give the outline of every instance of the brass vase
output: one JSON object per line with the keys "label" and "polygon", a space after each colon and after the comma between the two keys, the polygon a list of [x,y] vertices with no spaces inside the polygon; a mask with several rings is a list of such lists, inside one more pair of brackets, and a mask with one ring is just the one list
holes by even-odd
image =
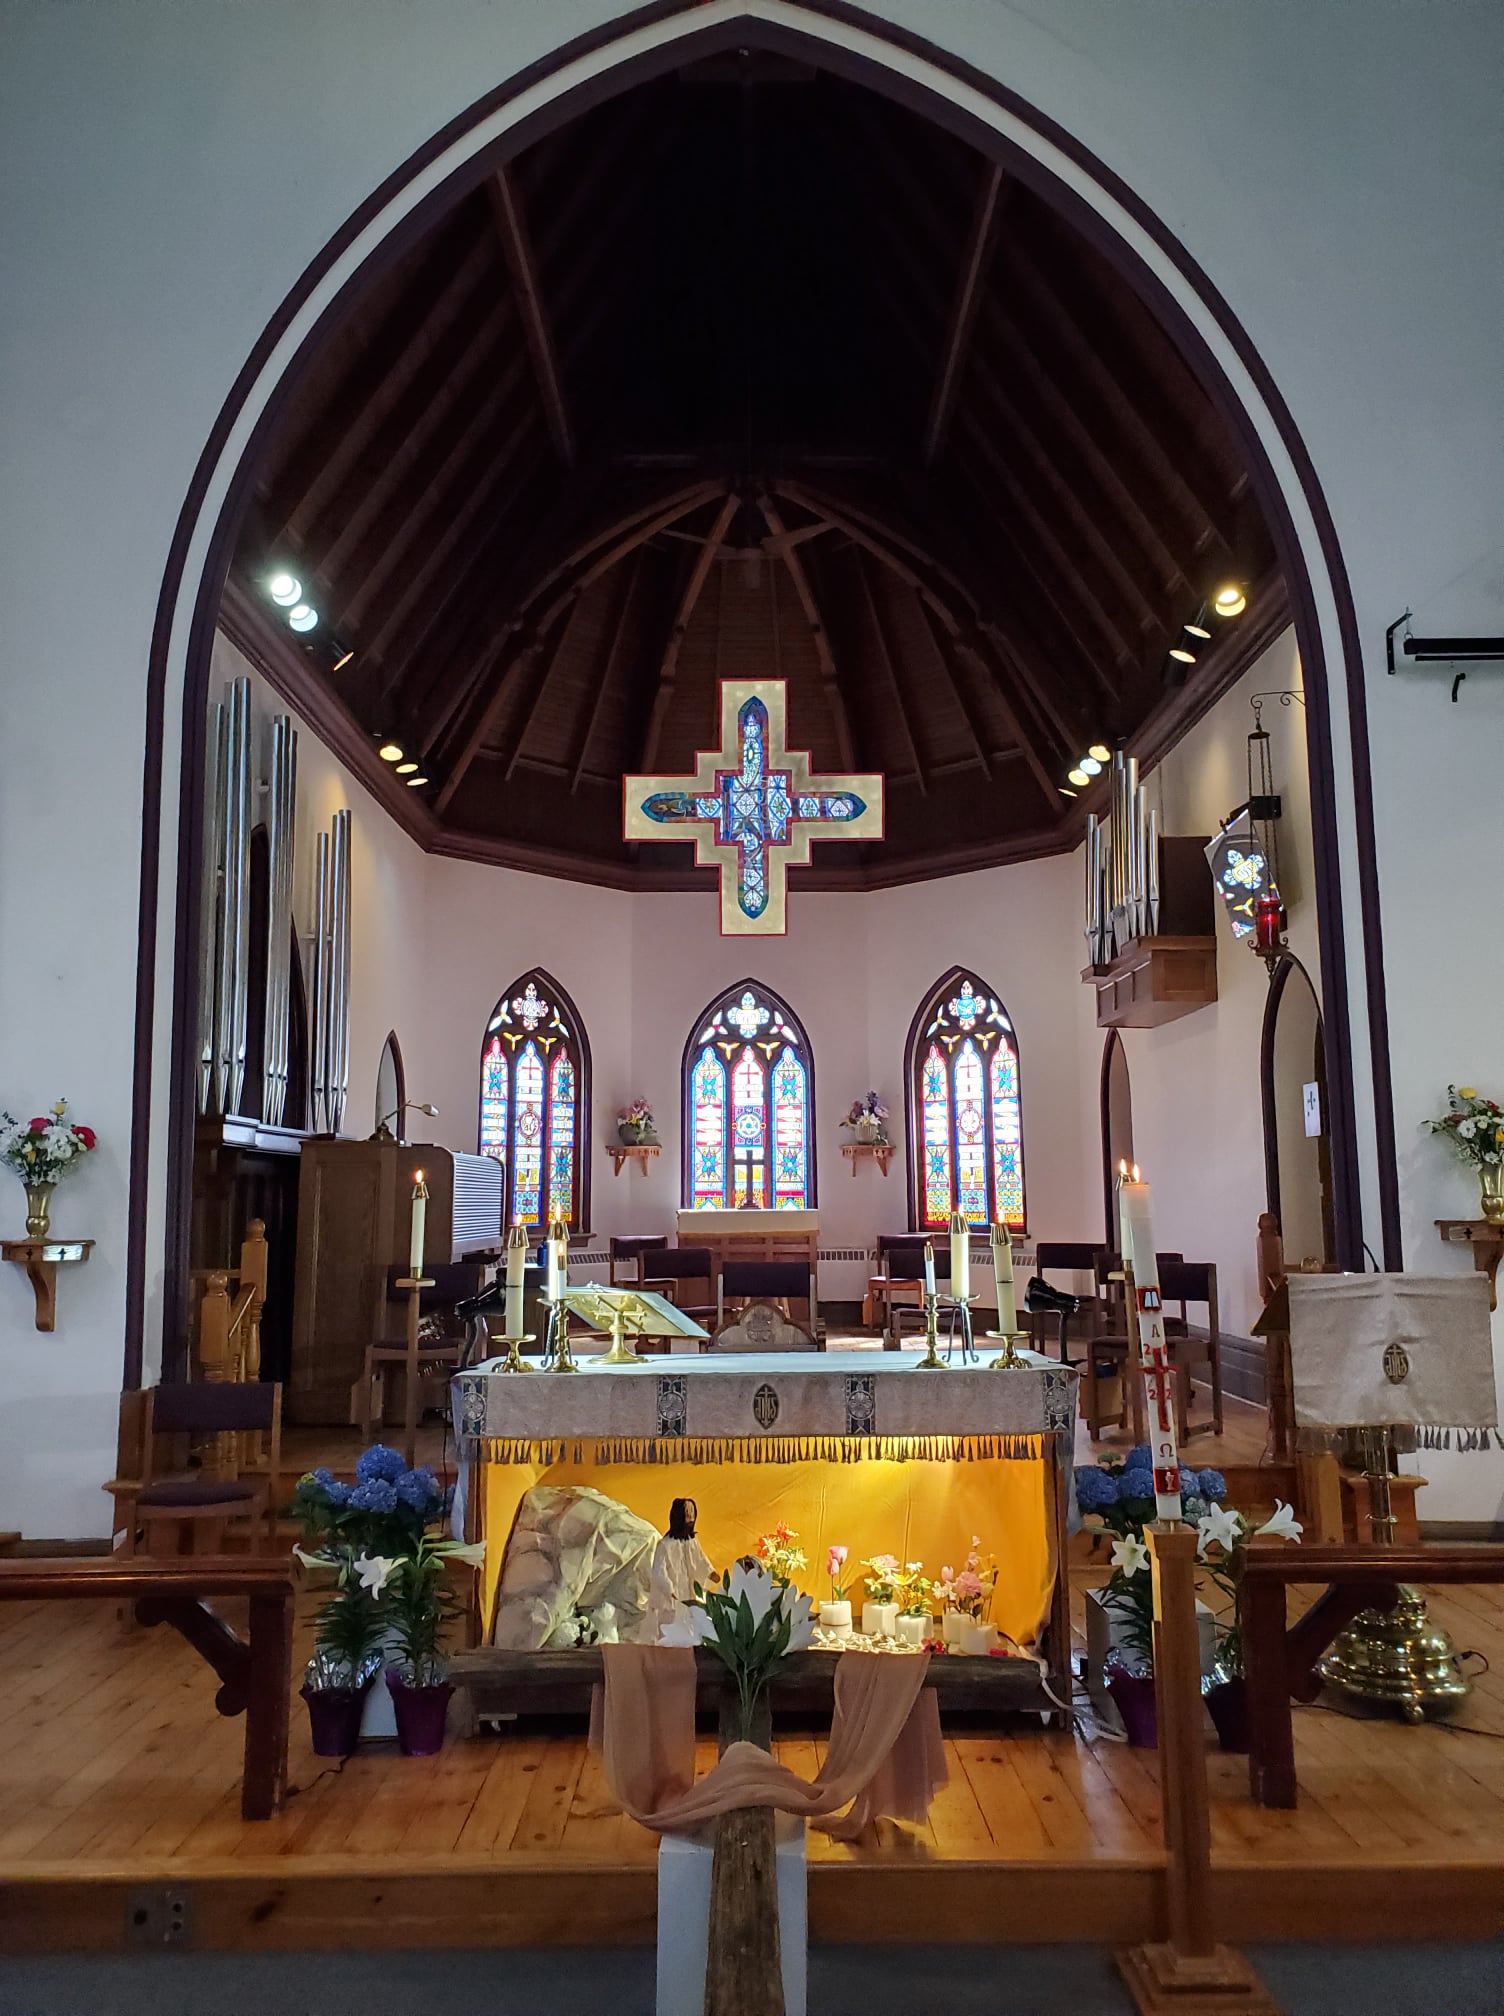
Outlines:
{"label": "brass vase", "polygon": [[55,1184],[48,1181],[24,1184],[27,1207],[26,1233],[29,1240],[45,1240],[49,1232],[50,1206]]}
{"label": "brass vase", "polygon": [[1478,1168],[1481,1196],[1481,1210],[1484,1219],[1491,1223],[1504,1223],[1504,1163],[1491,1164],[1480,1164]]}

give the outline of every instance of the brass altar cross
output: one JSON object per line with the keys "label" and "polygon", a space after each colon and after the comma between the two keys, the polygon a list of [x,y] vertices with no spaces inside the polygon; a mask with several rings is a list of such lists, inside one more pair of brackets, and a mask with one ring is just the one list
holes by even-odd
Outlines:
{"label": "brass altar cross", "polygon": [[721,681],[721,736],[719,749],[700,752],[692,776],[624,777],[624,837],[629,840],[670,840],[687,836],[674,829],[692,826],[697,865],[720,868],[721,935],[783,935],[787,930],[787,867],[807,864],[815,839],[881,839],[883,832],[883,778],[877,774],[825,775],[812,773],[807,752],[790,750],[786,743],[786,680]]}

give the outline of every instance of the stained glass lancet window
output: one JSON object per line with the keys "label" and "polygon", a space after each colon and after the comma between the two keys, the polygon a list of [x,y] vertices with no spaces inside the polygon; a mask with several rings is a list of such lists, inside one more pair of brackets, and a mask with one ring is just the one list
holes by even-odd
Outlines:
{"label": "stained glass lancet window", "polygon": [[540,1229],[555,1215],[583,1230],[588,1169],[588,1045],[573,1004],[548,974],[537,971],[520,977],[499,1000],[488,1024],[482,1048],[479,1149],[503,1163],[507,1220]]}
{"label": "stained glass lancet window", "polygon": [[943,1229],[955,1208],[963,1209],[970,1223],[981,1226],[1000,1219],[1019,1231],[1026,1225],[1018,1049],[1011,1022],[999,999],[975,976],[957,968],[930,994],[912,1026],[907,1064],[911,1137],[916,1144],[914,1214],[919,1229]]}
{"label": "stained glass lancet window", "polygon": [[744,982],[729,990],[696,1022],[686,1048],[683,1067],[685,1163],[683,1193],[688,1208],[733,1208],[748,1198],[762,1208],[805,1209],[815,1204],[812,1138],[813,1065],[806,1036],[788,1007],[756,982]]}

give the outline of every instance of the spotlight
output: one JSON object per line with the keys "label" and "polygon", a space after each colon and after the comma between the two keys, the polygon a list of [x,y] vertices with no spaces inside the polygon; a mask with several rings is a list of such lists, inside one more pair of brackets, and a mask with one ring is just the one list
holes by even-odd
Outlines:
{"label": "spotlight", "polygon": [[353,648],[344,646],[336,640],[331,640],[331,647],[337,654],[331,667],[331,672],[336,673],[344,667],[354,656]]}
{"label": "spotlight", "polygon": [[289,626],[295,631],[301,633],[309,632],[316,626],[318,619],[316,610],[305,602],[300,602],[290,610],[288,617]]}
{"label": "spotlight", "polygon": [[1172,647],[1169,653],[1170,658],[1187,665],[1194,665],[1196,661],[1195,653],[1183,647]]}
{"label": "spotlight", "polygon": [[1080,760],[1079,768],[1089,776],[1095,776],[1101,773],[1102,765],[1098,759],[1091,755],[1087,755]]}
{"label": "spotlight", "polygon": [[406,780],[407,788],[414,788],[426,785],[429,781],[426,776],[420,774],[409,776]]}
{"label": "spotlight", "polygon": [[289,608],[300,601],[302,594],[301,582],[285,570],[273,576],[267,585],[269,596],[278,606]]}
{"label": "spotlight", "polygon": [[396,763],[402,760],[405,753],[402,746],[392,741],[385,741],[377,751],[382,761]]}
{"label": "spotlight", "polygon": [[1060,794],[1074,799],[1077,795],[1076,791],[1063,787],[1059,787]]}
{"label": "spotlight", "polygon": [[1246,607],[1246,594],[1236,583],[1230,583],[1219,589],[1214,598],[1213,607],[1217,615],[1225,618],[1240,615]]}
{"label": "spotlight", "polygon": [[418,772],[419,764],[415,761],[408,759],[397,764],[395,774],[402,776],[408,776]]}
{"label": "spotlight", "polygon": [[1099,742],[1091,745],[1088,754],[1099,763],[1105,763],[1110,760],[1111,752],[1108,746]]}
{"label": "spotlight", "polygon": [[1186,623],[1183,627],[1187,634],[1200,640],[1206,641],[1210,639],[1212,633],[1198,621],[1194,623]]}
{"label": "spotlight", "polygon": [[1089,784],[1090,778],[1086,770],[1077,766],[1068,772],[1068,782],[1078,787],[1084,787]]}

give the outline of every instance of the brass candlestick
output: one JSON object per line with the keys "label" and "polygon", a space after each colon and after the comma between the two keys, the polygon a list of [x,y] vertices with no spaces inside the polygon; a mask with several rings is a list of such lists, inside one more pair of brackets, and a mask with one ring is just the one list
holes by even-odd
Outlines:
{"label": "brass candlestick", "polygon": [[574,1373],[580,1369],[571,1353],[568,1329],[568,1312],[562,1301],[543,1297],[549,1311],[546,1354],[549,1361],[545,1370],[554,1373]]}
{"label": "brass candlestick", "polygon": [[505,1361],[495,1368],[498,1373],[529,1373],[539,1369],[526,1361],[521,1354],[522,1345],[536,1341],[535,1333],[512,1334],[502,1333],[492,1336],[493,1343],[506,1345]]}
{"label": "brass candlestick", "polygon": [[643,1355],[636,1352],[626,1341],[624,1308],[615,1308],[611,1315],[611,1347],[593,1362],[611,1366],[644,1363]]}
{"label": "brass candlestick", "polygon": [[1004,1345],[1004,1351],[988,1362],[988,1369],[1012,1370],[1017,1369],[1027,1369],[1018,1355],[1017,1347],[1027,1334],[995,1330],[985,1333],[988,1341],[1001,1341]]}
{"label": "brass candlestick", "polygon": [[913,1369],[946,1369],[946,1362],[938,1353],[938,1293],[926,1292],[924,1296],[926,1323],[926,1353]]}

